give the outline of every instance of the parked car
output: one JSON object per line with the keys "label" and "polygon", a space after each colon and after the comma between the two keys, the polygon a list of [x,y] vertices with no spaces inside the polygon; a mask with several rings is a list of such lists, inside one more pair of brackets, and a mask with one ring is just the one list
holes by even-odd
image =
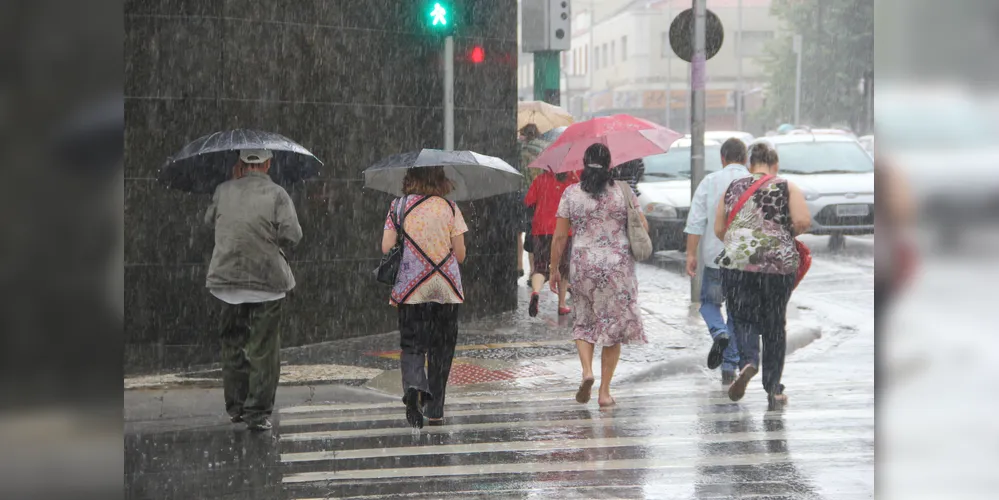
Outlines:
{"label": "parked car", "polygon": [[[691,198],[690,166],[691,154],[691,139],[682,138],[675,141],[666,154],[649,156],[643,159],[645,169],[643,178],[637,186],[640,192],[639,201],[649,223],[654,250],[684,250],[686,245],[684,231]],[[705,139],[705,174],[722,169],[720,154],[721,143]]]}
{"label": "parked car", "polygon": [[793,182],[803,190],[812,218],[811,234],[830,235],[829,246],[835,248],[843,245],[845,235],[874,234],[874,168],[873,159],[853,137],[837,134],[794,134],[758,139],[772,143],[779,155],[779,175]]}
{"label": "parked car", "polygon": [[858,137],[858,141],[862,146],[870,155],[874,156],[874,144],[875,144],[873,135],[867,135],[859,138]]}
{"label": "parked car", "polygon": [[730,138],[734,137],[740,139],[745,143],[748,144],[754,140],[754,136],[750,133],[738,131],[709,131],[705,133],[705,140],[713,140],[722,143]]}

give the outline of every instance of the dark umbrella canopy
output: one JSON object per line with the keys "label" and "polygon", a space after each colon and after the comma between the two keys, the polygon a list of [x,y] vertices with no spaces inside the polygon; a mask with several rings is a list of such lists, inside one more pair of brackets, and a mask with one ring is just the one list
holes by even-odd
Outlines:
{"label": "dark umbrella canopy", "polygon": [[293,141],[279,134],[268,132],[238,129],[213,133],[191,142],[175,155],[168,159],[159,172],[159,181],[170,188],[197,193],[212,193],[216,186],[230,178],[232,166],[239,160],[238,151],[242,149],[266,149],[274,152],[269,174],[276,183],[287,186],[317,175],[322,164],[311,152]]}
{"label": "dark umbrella canopy", "polygon": [[434,149],[424,149],[420,151],[408,152],[387,157],[364,171],[365,187],[401,196],[403,183],[408,168],[442,166],[448,179],[454,183],[454,190],[447,197],[453,200],[462,201],[484,198],[517,190],[521,183],[522,175],[513,167],[501,159],[476,153],[471,151],[446,151]]}

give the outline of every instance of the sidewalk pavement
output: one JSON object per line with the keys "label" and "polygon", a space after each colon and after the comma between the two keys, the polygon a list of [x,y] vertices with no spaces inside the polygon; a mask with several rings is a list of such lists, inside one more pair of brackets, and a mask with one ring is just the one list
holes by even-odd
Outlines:
{"label": "sidewalk pavement", "polygon": [[[460,324],[459,343],[449,381],[448,395],[514,389],[547,388],[577,383],[580,375],[579,363],[571,336],[572,316],[558,317],[554,295],[547,291],[542,293],[541,312],[537,318],[528,317],[526,309],[529,293],[521,278],[517,310],[483,319],[464,321]],[[710,339],[695,306],[689,303],[689,283],[685,277],[658,267],[642,265],[640,269],[640,300],[648,344],[624,347],[615,380],[637,382],[681,372],[703,370]],[[281,386],[312,386],[330,384],[364,387],[395,396],[400,390],[398,332],[282,349]],[[165,390],[184,387],[211,388],[221,387],[221,372],[218,365],[188,372],[125,378],[125,390]],[[792,301],[788,316],[788,353],[820,337],[821,330],[814,321],[802,317]],[[593,364],[599,372],[599,351]]]}

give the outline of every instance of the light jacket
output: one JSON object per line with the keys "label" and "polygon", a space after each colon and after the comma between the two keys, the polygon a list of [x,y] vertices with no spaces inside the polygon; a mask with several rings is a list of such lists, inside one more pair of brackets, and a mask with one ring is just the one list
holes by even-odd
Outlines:
{"label": "light jacket", "polygon": [[215,227],[215,244],[206,280],[206,288],[256,290],[279,293],[295,288],[295,280],[282,248],[297,244],[303,236],[293,203],[288,193],[265,173],[250,172],[241,178],[225,182],[217,187],[212,202],[205,215],[205,222]]}

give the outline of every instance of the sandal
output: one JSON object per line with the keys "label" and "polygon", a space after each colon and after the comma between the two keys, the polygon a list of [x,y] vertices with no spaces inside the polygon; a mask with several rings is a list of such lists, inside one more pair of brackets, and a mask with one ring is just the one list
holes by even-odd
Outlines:
{"label": "sandal", "polygon": [[780,407],[785,406],[788,402],[788,396],[783,393],[778,394],[768,394],[768,403],[771,408]]}
{"label": "sandal", "polygon": [[588,403],[591,398],[591,389],[594,384],[595,380],[594,378],[588,378],[583,380],[576,394],[575,399],[577,402],[583,404]]}
{"label": "sandal", "polygon": [[563,316],[568,315],[572,312],[571,308],[567,307],[560,307],[559,306],[558,311],[559,316]]}
{"label": "sandal", "polygon": [[530,299],[528,312],[530,317],[537,317],[539,310],[539,295],[537,292],[533,292]]}
{"label": "sandal", "polygon": [[440,426],[444,425],[444,419],[442,418],[428,418],[428,425],[433,426]]}
{"label": "sandal", "polygon": [[750,381],[758,372],[758,368],[751,364],[749,364],[743,368],[736,379],[728,389],[728,395],[731,401],[739,401],[745,394],[746,389]]}

